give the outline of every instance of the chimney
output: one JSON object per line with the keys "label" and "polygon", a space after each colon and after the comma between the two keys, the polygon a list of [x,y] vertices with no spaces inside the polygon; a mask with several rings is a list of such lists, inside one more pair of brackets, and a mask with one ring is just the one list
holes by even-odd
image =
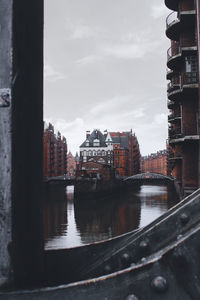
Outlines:
{"label": "chimney", "polygon": [[104,130],[104,136],[106,139],[108,132],[107,130]]}
{"label": "chimney", "polygon": [[87,139],[90,135],[90,131],[86,131],[86,137]]}

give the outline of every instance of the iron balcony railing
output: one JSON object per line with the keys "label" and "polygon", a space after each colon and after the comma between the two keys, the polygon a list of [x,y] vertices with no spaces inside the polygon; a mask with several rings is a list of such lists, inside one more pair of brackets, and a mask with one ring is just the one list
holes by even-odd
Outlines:
{"label": "iron balcony railing", "polygon": [[169,93],[180,88],[180,83],[169,82],[167,85],[167,92]]}
{"label": "iron balcony railing", "polygon": [[174,24],[178,22],[180,22],[180,20],[178,16],[177,12],[174,12],[170,13],[166,19],[166,28],[168,29],[170,27]]}
{"label": "iron balcony railing", "polygon": [[167,103],[168,107],[174,106],[175,102],[170,100],[168,100]]}
{"label": "iron balcony railing", "polygon": [[179,43],[176,44],[178,45],[175,44],[167,50],[167,60],[169,60],[173,57],[181,53],[181,49]]}
{"label": "iron balcony railing", "polygon": [[181,127],[174,129],[173,127],[169,127],[169,132],[168,130],[169,136],[169,138],[172,139],[177,139],[183,137],[183,135]]}
{"label": "iron balcony railing", "polygon": [[179,114],[178,116],[173,113],[168,116],[168,121],[171,121],[175,119],[180,119],[181,117]]}

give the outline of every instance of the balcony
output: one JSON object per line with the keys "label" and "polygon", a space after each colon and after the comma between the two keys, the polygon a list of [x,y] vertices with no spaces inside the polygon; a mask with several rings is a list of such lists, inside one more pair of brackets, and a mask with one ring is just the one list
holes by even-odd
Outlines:
{"label": "balcony", "polygon": [[169,14],[166,20],[166,35],[169,39],[173,40],[178,41],[179,39],[181,27],[180,17],[179,19],[177,12],[173,12]]}
{"label": "balcony", "polygon": [[165,0],[165,5],[170,9],[176,11],[178,11],[179,0]]}
{"label": "balcony", "polygon": [[175,105],[175,102],[173,101],[168,100],[167,103],[168,109],[173,109]]}
{"label": "balcony", "polygon": [[180,83],[177,83],[172,82],[168,83],[167,89],[168,95],[168,99],[174,101],[179,100],[179,96],[181,92],[181,87]]}
{"label": "balcony", "polygon": [[177,67],[179,65],[181,61],[181,54],[182,56],[180,45],[179,47],[179,43],[176,44],[172,46],[174,47],[170,47],[167,52],[167,67],[171,69],[173,69]]}
{"label": "balcony", "polygon": [[168,122],[173,123],[175,123],[181,120],[181,116],[179,114],[177,117],[177,115],[173,113],[169,115],[168,118]]}
{"label": "balcony", "polygon": [[182,154],[179,152],[175,153],[172,153],[169,158],[169,160],[182,160],[183,158]]}
{"label": "balcony", "polygon": [[172,76],[173,78],[174,72],[174,71],[168,68],[166,70],[166,78],[169,80],[171,80]]}
{"label": "balcony", "polygon": [[168,91],[168,99],[172,101],[182,101],[180,100],[186,98],[190,99],[190,97],[196,97],[198,94],[198,73],[196,72],[186,72],[180,76],[178,81],[176,77],[171,79],[174,80],[169,83],[168,84],[167,93]]}
{"label": "balcony", "polygon": [[180,127],[178,127],[174,128],[173,126],[169,126],[168,134],[169,138],[169,144],[173,144],[185,142],[199,142],[200,138],[200,136],[197,129],[192,132],[189,133],[185,127],[185,129]]}
{"label": "balcony", "polygon": [[168,130],[169,139],[169,143],[181,142],[185,140],[184,139],[181,127],[179,127],[175,129],[171,126],[169,126],[169,132]]}

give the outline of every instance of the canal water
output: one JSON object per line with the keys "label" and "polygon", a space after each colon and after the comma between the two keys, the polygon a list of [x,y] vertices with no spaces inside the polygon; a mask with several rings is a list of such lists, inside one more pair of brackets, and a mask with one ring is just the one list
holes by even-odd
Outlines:
{"label": "canal water", "polygon": [[114,196],[91,201],[82,200],[80,201],[74,199],[74,190],[73,186],[66,187],[56,186],[49,186],[44,206],[44,227],[45,249],[71,248],[117,236],[145,226],[164,213],[171,207],[177,203],[177,200],[174,191],[165,186],[142,185],[136,192],[132,191]]}

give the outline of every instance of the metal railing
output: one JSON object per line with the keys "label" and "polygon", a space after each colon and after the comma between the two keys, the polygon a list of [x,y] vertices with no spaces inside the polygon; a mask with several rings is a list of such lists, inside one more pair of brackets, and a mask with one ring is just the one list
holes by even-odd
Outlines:
{"label": "metal railing", "polygon": [[177,55],[181,53],[181,49],[179,44],[178,42],[176,46],[176,44],[171,47],[167,50],[167,60],[171,59],[172,57]]}
{"label": "metal railing", "polygon": [[180,20],[178,16],[177,12],[174,12],[170,13],[166,19],[166,25],[167,29],[173,25],[174,24],[178,22],[180,22]]}
{"label": "metal railing", "polygon": [[169,93],[180,88],[180,83],[176,83],[172,81],[168,83],[167,86],[167,92]]}
{"label": "metal railing", "polygon": [[168,100],[167,103],[168,106],[172,106],[176,103],[174,101]]}
{"label": "metal railing", "polygon": [[169,126],[169,130],[168,131],[170,140],[171,139],[177,139],[183,137],[183,133],[181,127],[179,128],[174,129],[173,127]]}

